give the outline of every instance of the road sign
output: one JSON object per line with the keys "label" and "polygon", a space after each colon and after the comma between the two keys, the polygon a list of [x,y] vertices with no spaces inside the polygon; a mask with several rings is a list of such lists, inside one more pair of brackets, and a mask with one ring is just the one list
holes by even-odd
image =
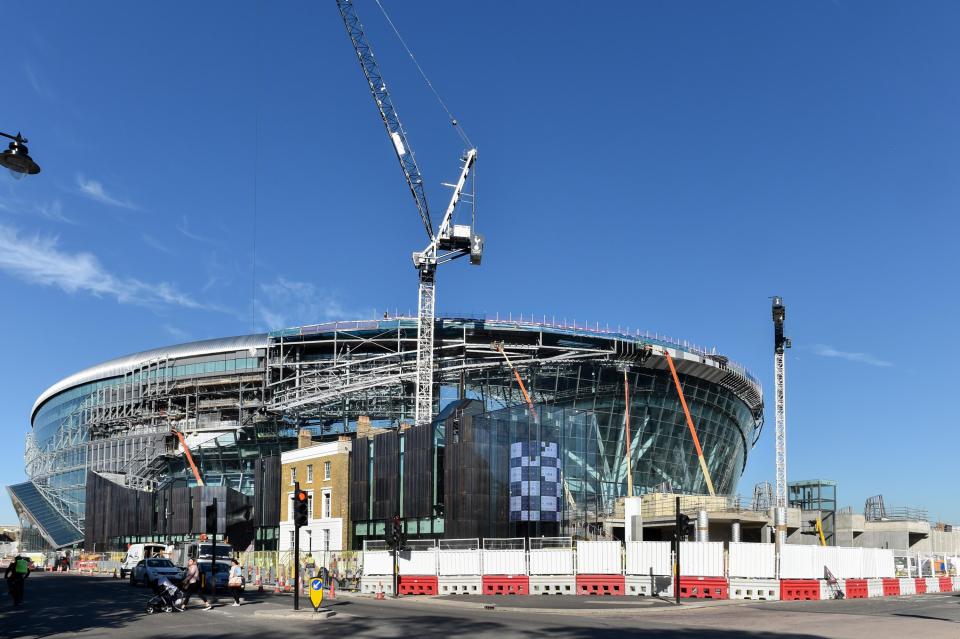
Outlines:
{"label": "road sign", "polygon": [[315,611],[317,611],[321,604],[323,599],[323,583],[321,579],[316,578],[311,580],[309,597]]}

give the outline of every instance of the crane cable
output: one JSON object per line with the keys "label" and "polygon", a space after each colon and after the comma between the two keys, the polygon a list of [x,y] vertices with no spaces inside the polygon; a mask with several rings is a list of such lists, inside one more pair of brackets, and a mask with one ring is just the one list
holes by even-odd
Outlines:
{"label": "crane cable", "polygon": [[375,0],[376,3],[401,44],[417,68],[424,81],[431,90],[439,103],[446,113],[451,123],[454,127],[464,143],[470,148],[475,148],[464,130],[452,113],[428,77],[401,35],[397,28],[387,13],[380,0]]}

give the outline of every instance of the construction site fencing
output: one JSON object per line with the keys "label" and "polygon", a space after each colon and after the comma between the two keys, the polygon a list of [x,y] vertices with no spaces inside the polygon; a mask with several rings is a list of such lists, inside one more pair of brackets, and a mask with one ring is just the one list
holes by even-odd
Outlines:
{"label": "construction site fencing", "polygon": [[524,547],[524,539],[520,538],[499,540],[484,539],[484,547],[481,557],[482,575],[527,575],[527,559]]}
{"label": "construction site fencing", "polygon": [[439,576],[481,576],[481,565],[478,539],[474,539],[440,540],[437,555],[437,568]]}
{"label": "construction site fencing", "polygon": [[823,579],[826,567],[837,579],[893,578],[896,574],[893,550],[884,549],[787,545],[781,549],[779,575],[781,579]]}
{"label": "construction site fencing", "polygon": [[573,575],[575,571],[573,541],[571,537],[560,537],[546,538],[530,538],[529,565],[529,575],[534,576],[559,575]]}
{"label": "construction site fencing", "polygon": [[411,540],[407,542],[407,547],[397,554],[398,570],[400,575],[438,575],[436,541],[425,539],[423,540]]}
{"label": "construction site fencing", "polygon": [[680,557],[680,575],[685,576],[720,577],[724,576],[724,542],[681,542]]}
{"label": "construction site fencing", "polygon": [[626,544],[626,557],[625,574],[640,576],[647,575],[672,575],[671,560],[671,542],[662,541],[633,541]]}
{"label": "construction site fencing", "polygon": [[[237,554],[237,558],[248,584],[253,585],[259,582],[265,586],[273,586],[280,582],[291,583],[294,575],[294,551],[245,551]],[[300,551],[300,564],[304,577],[311,577],[319,573],[321,567],[326,568],[331,579],[335,579],[340,587],[346,589],[355,587],[362,572],[362,564],[364,553],[356,551],[324,551],[318,552]]]}
{"label": "construction site fencing", "polygon": [[776,563],[775,546],[771,544],[738,542],[730,542],[728,549],[728,577],[736,578],[775,579],[776,575]]}
{"label": "construction site fencing", "polygon": [[929,553],[906,550],[893,550],[893,557],[894,570],[897,577],[906,578],[960,577],[960,557],[949,554],[937,553]]}
{"label": "construction site fencing", "polygon": [[623,574],[622,547],[620,541],[578,541],[576,549],[577,574]]}

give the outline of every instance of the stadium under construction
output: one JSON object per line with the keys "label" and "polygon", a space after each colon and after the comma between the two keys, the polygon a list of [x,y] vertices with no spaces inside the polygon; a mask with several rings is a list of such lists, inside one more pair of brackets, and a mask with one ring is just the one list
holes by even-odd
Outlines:
{"label": "stadium under construction", "polygon": [[[762,388],[751,374],[722,355],[654,335],[513,319],[437,318],[433,334],[432,418],[416,424],[418,319],[402,317],[297,327],[265,334],[200,341],[133,354],[85,369],[51,386],[35,402],[26,450],[27,481],[7,488],[34,544],[58,548],[84,543],[88,548],[118,548],[132,540],[175,539],[202,532],[202,509],[219,495],[219,518],[237,547],[276,548],[281,511],[280,454],[297,446],[298,433],[307,428],[315,442],[336,439],[352,441],[349,487],[351,546],[382,533],[383,523],[399,511],[415,535],[438,537],[555,534],[580,535],[612,516],[621,498],[666,489],[687,494],[733,494],[763,422]],[[368,420],[381,436],[356,438],[357,424]],[[700,441],[687,424],[692,418]]]}

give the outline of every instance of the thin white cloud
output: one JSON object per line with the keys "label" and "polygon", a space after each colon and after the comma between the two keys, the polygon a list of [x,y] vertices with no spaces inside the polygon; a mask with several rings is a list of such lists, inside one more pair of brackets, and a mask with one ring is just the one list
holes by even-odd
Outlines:
{"label": "thin white cloud", "polygon": [[229,311],[221,307],[200,302],[169,283],[147,283],[134,278],[117,276],[107,271],[93,254],[86,252],[71,253],[60,248],[56,237],[22,236],[12,227],[0,225],[0,270],[29,283],[56,287],[68,293],[87,293],[99,297],[113,297],[118,303],[155,307],[170,306],[187,309]]}
{"label": "thin white cloud", "polygon": [[130,201],[116,197],[108,193],[101,182],[91,179],[87,179],[82,175],[78,174],[76,178],[77,185],[80,192],[87,197],[95,201],[112,206],[132,210],[138,210],[138,206]]}
{"label": "thin white cloud", "polygon": [[175,252],[170,248],[159,240],[151,235],[144,233],[141,237],[146,244],[158,251],[170,255],[175,255]]}
{"label": "thin white cloud", "polygon": [[813,348],[815,354],[824,357],[837,358],[878,367],[893,367],[893,363],[876,357],[868,353],[843,351],[834,348],[828,345],[820,344],[816,344]]}
{"label": "thin white cloud", "polygon": [[196,241],[207,243],[214,243],[208,238],[197,234],[191,231],[187,216],[182,216],[180,223],[176,224],[176,229],[183,235],[189,239]]}
{"label": "thin white cloud", "polygon": [[38,203],[28,202],[22,199],[15,197],[0,196],[0,211],[16,215],[34,215],[51,221],[72,224],[76,224],[76,221],[66,216],[63,212],[62,202],[56,198],[52,200]]}
{"label": "thin white cloud", "polygon": [[339,320],[359,319],[373,316],[370,310],[357,311],[346,308],[335,292],[318,288],[310,283],[290,280],[283,277],[277,277],[274,281],[260,284],[257,302],[257,321],[260,326],[268,330]]}
{"label": "thin white cloud", "polygon": [[46,84],[42,82],[31,64],[27,62],[23,64],[23,71],[32,89],[41,97],[51,100],[57,96],[54,93]]}
{"label": "thin white cloud", "polygon": [[168,324],[164,324],[162,327],[164,331],[173,337],[180,340],[187,339],[191,336],[189,333],[175,326]]}

